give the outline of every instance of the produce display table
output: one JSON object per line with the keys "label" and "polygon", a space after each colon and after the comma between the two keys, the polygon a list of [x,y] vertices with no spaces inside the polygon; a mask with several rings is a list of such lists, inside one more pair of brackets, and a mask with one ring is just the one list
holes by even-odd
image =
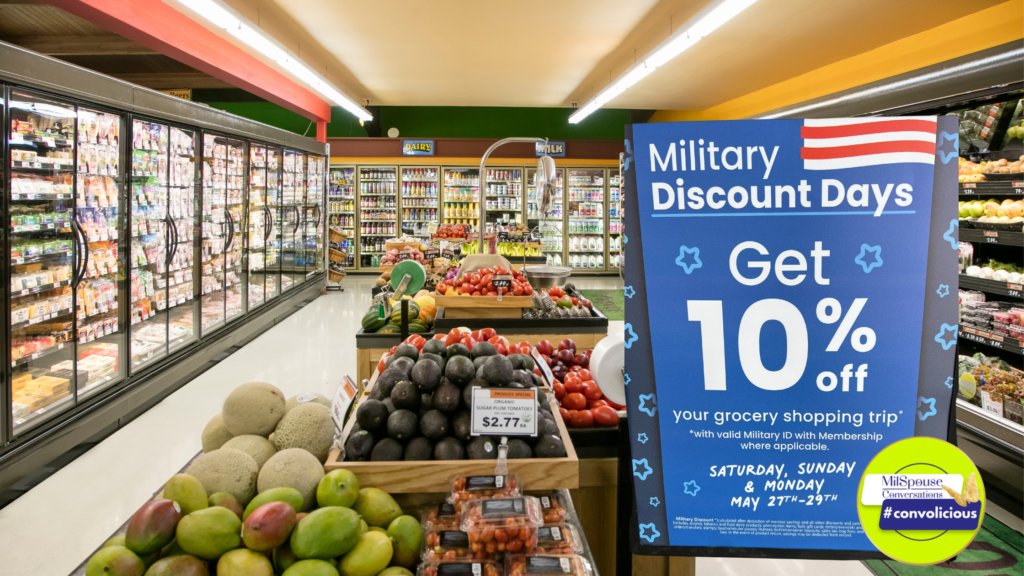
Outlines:
{"label": "produce display table", "polygon": [[445,307],[439,307],[435,318],[434,333],[446,333],[456,327],[466,327],[472,330],[486,328],[493,328],[512,343],[526,341],[533,345],[542,340],[548,340],[556,344],[563,339],[572,339],[580,350],[591,349],[608,334],[608,319],[599,309],[593,308],[596,316],[589,318],[527,319],[521,318],[447,318]]}
{"label": "produce display table", "polygon": [[[356,332],[357,364],[357,377],[359,381],[370,379],[374,373],[381,356],[385,353],[389,352],[391,348],[400,344],[402,339],[400,334],[389,334],[367,333],[361,329]],[[426,339],[431,339],[437,331],[419,333]]]}

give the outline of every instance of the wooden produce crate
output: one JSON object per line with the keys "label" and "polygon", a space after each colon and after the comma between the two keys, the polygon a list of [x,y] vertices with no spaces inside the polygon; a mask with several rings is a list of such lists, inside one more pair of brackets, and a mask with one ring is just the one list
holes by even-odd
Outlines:
{"label": "wooden produce crate", "polygon": [[447,318],[520,318],[522,314],[522,308],[528,308],[532,306],[532,296],[502,296],[500,303],[497,296],[449,296],[441,295],[436,293],[432,294],[438,308],[445,307]]}
{"label": "wooden produce crate", "polygon": [[513,343],[526,341],[533,345],[544,339],[556,345],[563,339],[572,339],[576,344],[578,349],[591,349],[601,340],[608,335],[609,326],[607,317],[595,308],[597,315],[591,318],[552,319],[488,318],[469,319],[465,318],[452,318],[448,313],[448,309],[439,306],[433,327],[434,333],[447,333],[452,329],[458,327],[466,327],[472,330],[487,328],[494,328],[499,336],[503,336]]}
{"label": "wooden produce crate", "polygon": [[[342,468],[350,470],[358,476],[361,485],[373,486],[390,493],[449,492],[453,478],[461,476],[494,474],[496,460],[417,461],[375,462],[342,461],[339,449],[333,448],[324,466],[326,472]],[[562,458],[511,459],[507,461],[509,472],[518,474],[522,484],[532,490],[542,490],[579,487],[579,461],[569,433],[558,413],[558,407],[553,395],[548,394],[548,399],[568,455]],[[346,440],[356,420],[354,415],[359,403],[367,399],[380,374],[375,371],[363,395],[357,398],[352,414],[341,435],[342,441]],[[373,362],[380,361],[379,355]]]}
{"label": "wooden produce crate", "polygon": [[401,252],[404,248],[409,247],[419,249],[421,243],[417,241],[414,242],[388,241],[387,240],[385,244],[387,252],[393,249],[396,249]]}

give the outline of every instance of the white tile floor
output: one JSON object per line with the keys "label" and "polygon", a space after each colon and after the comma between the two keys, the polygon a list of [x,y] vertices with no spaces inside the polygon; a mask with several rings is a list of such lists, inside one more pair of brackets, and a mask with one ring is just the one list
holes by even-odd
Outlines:
{"label": "white tile floor", "polygon": [[[218,412],[225,396],[240,383],[265,380],[279,387],[288,396],[311,390],[330,396],[345,374],[355,375],[355,331],[369,302],[374,276],[350,276],[343,282],[347,290],[324,295],[184,387],[23,496],[0,511],[0,573],[7,575],[44,575],[65,576],[114,531],[172,475],[200,450],[200,434],[208,419]],[[858,562],[802,561],[701,558],[697,560],[697,575],[756,575],[760,576],[825,574],[847,576],[872,574]],[[618,277],[579,277],[575,283],[582,289],[622,288]],[[610,331],[622,331],[622,322],[612,322]]]}

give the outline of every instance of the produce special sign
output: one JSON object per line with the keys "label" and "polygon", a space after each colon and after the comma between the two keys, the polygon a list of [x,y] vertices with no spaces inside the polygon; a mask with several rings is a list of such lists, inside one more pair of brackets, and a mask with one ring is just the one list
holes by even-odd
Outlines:
{"label": "produce special sign", "polygon": [[957,126],[955,118],[905,117],[822,120],[766,120],[641,124],[625,128],[626,230],[625,311],[625,372],[640,545],[686,547],[679,554],[843,557],[878,556],[858,521],[857,487],[865,467],[883,447],[916,434],[946,439],[952,398],[957,332]]}

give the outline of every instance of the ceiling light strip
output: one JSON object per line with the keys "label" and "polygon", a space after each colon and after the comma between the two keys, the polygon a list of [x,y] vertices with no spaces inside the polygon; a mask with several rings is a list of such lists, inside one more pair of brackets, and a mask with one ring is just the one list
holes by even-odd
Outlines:
{"label": "ceiling light strip", "polygon": [[628,70],[607,87],[586,103],[569,117],[569,122],[576,124],[619,95],[643,78],[717,29],[755,2],[757,0],[720,0],[708,6]]}
{"label": "ceiling light strip", "polygon": [[372,114],[312,69],[278,42],[229,7],[217,0],[178,0],[179,2],[261,54],[273,61],[306,84],[330,102],[343,108],[363,121],[369,121],[373,118]]}

